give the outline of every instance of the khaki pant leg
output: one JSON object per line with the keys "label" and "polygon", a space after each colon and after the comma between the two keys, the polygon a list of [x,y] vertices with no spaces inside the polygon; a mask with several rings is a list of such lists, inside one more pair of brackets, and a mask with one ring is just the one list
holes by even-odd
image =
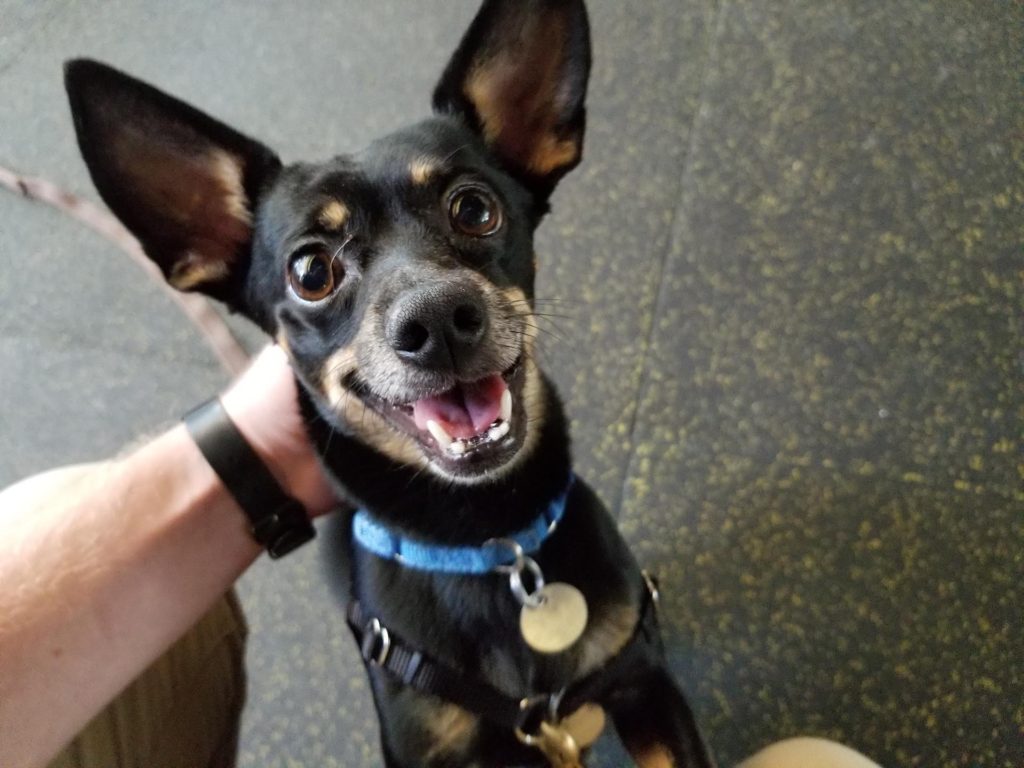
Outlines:
{"label": "khaki pant leg", "polygon": [[831,741],[817,738],[799,737],[776,743],[762,750],[742,763],[738,768],[879,768],[878,765],[854,750]]}
{"label": "khaki pant leg", "polygon": [[245,700],[244,653],[247,630],[241,609],[233,592],[229,592],[192,628],[85,728],[48,768],[232,768],[235,764],[240,714]]}

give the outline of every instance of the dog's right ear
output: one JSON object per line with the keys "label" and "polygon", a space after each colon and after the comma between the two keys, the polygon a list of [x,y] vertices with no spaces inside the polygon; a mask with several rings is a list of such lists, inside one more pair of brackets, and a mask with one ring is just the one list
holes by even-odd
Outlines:
{"label": "dog's right ear", "polygon": [[485,0],[442,75],[432,98],[436,113],[458,115],[477,131],[502,163],[543,201],[550,193],[560,178],[581,162],[585,122],[585,99],[591,64],[589,21],[583,0]]}
{"label": "dog's right ear", "polygon": [[102,199],[139,240],[148,256],[159,266],[170,284],[181,290],[198,290],[232,304],[232,284],[247,265],[252,243],[252,218],[257,198],[282,165],[271,150],[191,107],[139,81],[98,62],[80,59],[65,64],[65,81],[80,149]]}

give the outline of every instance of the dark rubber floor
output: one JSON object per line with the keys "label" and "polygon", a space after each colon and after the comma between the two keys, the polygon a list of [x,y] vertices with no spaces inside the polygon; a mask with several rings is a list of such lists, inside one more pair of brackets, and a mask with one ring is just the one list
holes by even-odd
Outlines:
{"label": "dark rubber floor", "polygon": [[[774,739],[806,732],[844,740],[887,766],[1018,767],[1024,763],[1024,249],[1024,7],[1019,2],[755,0],[592,0],[596,50],[586,162],[563,186],[539,238],[546,361],[570,404],[579,470],[615,510],[642,560],[663,576],[672,657],[724,766]],[[77,153],[60,83],[60,62],[71,55],[92,54],[151,80],[269,142],[291,160],[348,151],[425,112],[429,88],[475,9],[475,0],[265,3],[0,1],[0,163],[95,197]],[[161,291],[110,245],[48,208],[0,193],[0,485],[54,464],[101,456],[160,426],[215,390],[225,378],[202,342]],[[376,728],[366,684],[312,546],[279,564],[259,563],[241,583],[252,627],[250,700],[243,733],[242,766],[379,766]],[[623,764],[610,747],[600,764]]]}

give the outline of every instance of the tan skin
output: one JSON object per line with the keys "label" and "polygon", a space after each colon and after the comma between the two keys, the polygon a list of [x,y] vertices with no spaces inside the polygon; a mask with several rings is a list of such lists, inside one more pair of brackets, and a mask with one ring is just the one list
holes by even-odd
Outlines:
{"label": "tan skin", "polygon": [[[179,424],[131,453],[116,459],[50,471],[22,481],[0,493],[0,703],[0,764],[8,768],[29,768],[49,761],[84,725],[192,625],[214,604],[261,552],[247,530],[244,516]],[[339,506],[308,444],[296,405],[294,380],[283,351],[273,346],[264,351],[222,397],[226,410],[283,486],[315,517]]]}

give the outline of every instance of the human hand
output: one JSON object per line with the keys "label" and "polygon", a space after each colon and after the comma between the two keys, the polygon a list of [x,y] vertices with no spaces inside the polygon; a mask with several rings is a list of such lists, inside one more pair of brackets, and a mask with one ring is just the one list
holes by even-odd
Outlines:
{"label": "human hand", "polygon": [[342,506],[323,471],[308,437],[298,408],[295,378],[284,351],[276,345],[270,345],[257,355],[250,366],[220,398],[229,416],[284,489],[304,506],[312,518]]}

